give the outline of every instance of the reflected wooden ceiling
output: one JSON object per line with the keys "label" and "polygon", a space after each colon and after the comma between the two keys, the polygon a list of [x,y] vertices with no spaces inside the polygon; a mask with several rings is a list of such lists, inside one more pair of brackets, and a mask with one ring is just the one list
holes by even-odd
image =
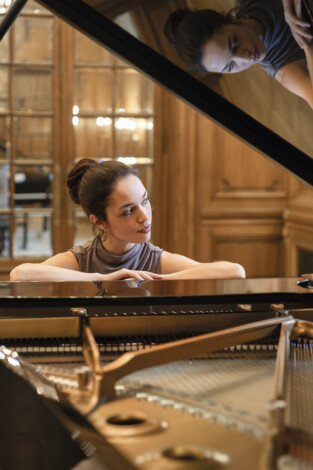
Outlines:
{"label": "reflected wooden ceiling", "polygon": [[167,0],[158,0],[151,2],[151,0],[85,0],[83,1],[106,17],[113,19],[125,13],[130,13],[140,36],[143,41],[148,44],[156,50],[170,59],[178,63],[175,51],[171,48],[163,34],[163,25],[171,12],[178,8],[185,8],[189,6],[185,0],[174,0],[170,2]]}
{"label": "reflected wooden ceiling", "polygon": [[[147,5],[151,4],[151,0],[84,0],[84,2],[91,6],[99,12],[108,18],[113,19],[117,16],[134,9],[139,8],[143,8]],[[156,5],[162,4],[166,3],[165,2],[161,0],[160,1],[156,1],[152,2]]]}
{"label": "reflected wooden ceiling", "polygon": [[[169,44],[163,33],[163,26],[171,12],[179,8],[189,8],[194,9],[205,8],[209,6],[205,4],[206,0],[203,0],[199,6],[199,1],[185,0],[154,0],[152,3],[151,0],[84,0],[84,2],[105,16],[112,20],[125,13],[130,13],[140,37],[144,43],[148,45],[180,67],[185,69],[199,80],[219,92],[218,82],[220,77],[220,74],[211,74],[201,75],[197,73],[193,73],[187,69],[178,57],[175,51]],[[223,0],[224,9],[228,9],[227,4],[231,5],[230,0]]]}

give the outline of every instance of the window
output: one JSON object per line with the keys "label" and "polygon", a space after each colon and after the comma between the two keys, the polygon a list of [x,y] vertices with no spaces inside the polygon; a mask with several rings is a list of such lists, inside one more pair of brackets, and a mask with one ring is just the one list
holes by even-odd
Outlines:
{"label": "window", "polygon": [[98,159],[118,159],[137,168],[144,183],[151,194],[153,165],[154,109],[154,87],[152,82],[85,36],[70,27],[34,1],[29,0],[12,27],[0,43],[0,257],[4,263],[8,258],[13,259],[47,257],[56,252],[65,250],[74,244],[84,242],[92,236],[92,227],[80,208],[72,205],[66,192],[66,179],[68,171],[76,159],[87,157]]}
{"label": "window", "polygon": [[[51,223],[53,197],[52,190],[53,168],[52,138],[53,120],[53,35],[54,19],[52,15],[42,8],[38,9],[36,3],[30,1],[1,43],[0,80],[0,232],[0,257],[48,256],[52,254]],[[38,237],[43,237],[44,243],[37,244]]]}

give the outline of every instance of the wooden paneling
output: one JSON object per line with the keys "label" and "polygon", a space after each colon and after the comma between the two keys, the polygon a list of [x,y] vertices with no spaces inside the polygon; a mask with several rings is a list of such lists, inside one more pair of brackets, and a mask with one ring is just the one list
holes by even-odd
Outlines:
{"label": "wooden paneling", "polygon": [[237,210],[227,211],[224,209],[219,213],[216,211],[205,211],[201,223],[200,233],[201,235],[198,245],[198,259],[202,261],[227,260],[240,263],[245,267],[247,277],[269,277],[282,276],[284,272],[282,246],[283,216],[282,211],[276,210],[271,211],[256,209],[258,210]]}
{"label": "wooden paneling", "polygon": [[153,203],[156,209],[154,219],[154,239],[162,244],[167,250],[182,253],[188,256],[193,256],[196,242],[195,236],[196,214],[195,209],[196,205],[196,185],[198,184],[196,170],[196,117],[197,113],[183,103],[159,88],[157,88],[156,109],[156,139]]}
{"label": "wooden paneling", "polygon": [[313,215],[312,211],[313,199],[313,191],[305,187],[303,187],[297,198],[290,202],[290,207],[285,212],[284,237],[284,243],[286,270],[290,276],[296,276],[302,273],[299,272],[299,250],[304,250],[313,253]]}
{"label": "wooden paneling", "polygon": [[[275,164],[265,158],[238,139],[198,114],[197,119],[197,139],[195,143],[198,148],[199,189],[203,207],[211,206],[224,207],[250,206],[261,207],[272,206],[273,202],[278,207],[285,207],[289,191],[289,175]],[[207,175],[205,179],[202,175]]]}
{"label": "wooden paneling", "polygon": [[154,241],[165,249],[193,257],[199,261],[228,260],[241,263],[245,268],[248,277],[269,277],[298,275],[298,248],[313,251],[313,216],[309,216],[313,201],[313,191],[303,185],[287,172],[246,145],[163,90],[157,87],[155,180],[154,201],[155,214]]}
{"label": "wooden paneling", "polygon": [[55,210],[54,215],[53,231],[54,251],[59,252],[67,250],[72,243],[73,237],[73,226],[72,203],[67,193],[67,174],[72,165],[74,152],[73,143],[73,128],[71,120],[72,113],[73,79],[73,67],[72,56],[66,52],[72,49],[73,45],[73,31],[71,27],[65,23],[56,19],[54,36],[55,40],[54,57],[55,64],[54,79],[54,107],[56,119],[54,121],[53,145],[54,161],[54,177],[53,181],[54,199],[54,206]]}
{"label": "wooden paneling", "polygon": [[113,18],[126,12],[130,9],[137,7],[137,6],[145,3],[149,0],[83,0],[88,4],[102,14],[110,18]]}

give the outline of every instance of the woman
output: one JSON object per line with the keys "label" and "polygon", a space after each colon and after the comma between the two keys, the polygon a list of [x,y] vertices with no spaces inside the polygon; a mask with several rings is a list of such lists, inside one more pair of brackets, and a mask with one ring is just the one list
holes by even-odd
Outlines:
{"label": "woman", "polygon": [[285,88],[304,99],[313,108],[313,51],[312,36],[308,29],[310,24],[299,18],[299,0],[276,0],[240,0],[238,8],[234,9],[227,13],[220,13],[213,10],[190,11],[189,9],[177,10],[171,14],[164,27],[165,35],[180,57],[188,66],[200,72],[233,73],[243,71],[258,63],[266,72],[280,82]]}
{"label": "woman", "polygon": [[26,263],[18,266],[10,272],[10,281],[99,281],[131,278],[136,280],[210,278],[245,278],[245,271],[239,264],[222,261],[210,263],[200,263],[181,255],[169,253],[150,244],[152,213],[147,191],[133,169],[117,161],[96,162],[90,159],[82,159],[75,164],[68,176],[67,184],[71,198],[75,203],[80,204],[89,219],[101,232],[95,238],[81,246],[76,246],[65,252],[56,255],[41,263]]}

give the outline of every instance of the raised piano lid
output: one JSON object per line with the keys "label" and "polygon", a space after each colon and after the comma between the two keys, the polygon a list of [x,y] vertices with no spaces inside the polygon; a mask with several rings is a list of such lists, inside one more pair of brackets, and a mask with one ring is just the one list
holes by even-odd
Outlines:
{"label": "raised piano lid", "polygon": [[[304,181],[313,184],[313,159],[308,155],[238,108],[188,73],[130,34],[95,9],[105,5],[105,1],[59,0],[39,0],[41,4],[87,35],[101,44],[164,87],[205,115],[245,141],[261,153],[281,165]],[[129,2],[130,8],[145,3],[141,0]],[[91,7],[86,3],[95,3],[95,8]]]}

